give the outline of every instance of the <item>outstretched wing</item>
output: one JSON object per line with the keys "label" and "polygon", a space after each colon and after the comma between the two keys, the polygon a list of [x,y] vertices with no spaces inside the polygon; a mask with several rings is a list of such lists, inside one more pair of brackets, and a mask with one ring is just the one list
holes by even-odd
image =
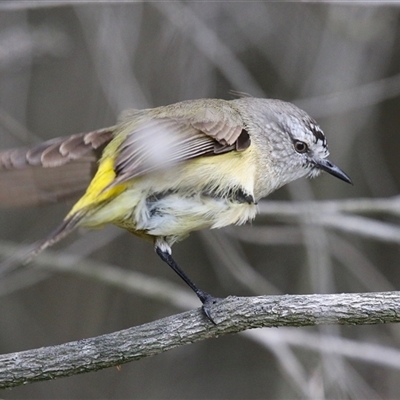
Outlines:
{"label": "outstretched wing", "polygon": [[0,207],[33,206],[50,203],[79,196],[84,192],[97,170],[97,161],[105,145],[112,139],[113,127],[87,133],[83,133],[70,136],[52,139],[39,144],[31,148],[22,148],[7,150],[0,153]]}
{"label": "outstretched wing", "polygon": [[99,150],[112,139],[112,133],[116,127],[112,127],[85,133],[75,134],[70,136],[55,138],[41,143],[30,148],[20,148],[7,150],[0,153],[0,170],[14,169],[18,169],[30,166],[52,167],[56,167],[64,165],[72,161],[92,161],[97,158],[96,151]]}
{"label": "outstretched wing", "polygon": [[129,116],[126,117],[125,122],[121,124],[121,128],[125,135],[125,139],[119,144],[116,153],[118,154],[114,166],[116,177],[111,186],[145,174],[172,166],[197,157],[217,155],[231,151],[241,151],[250,146],[250,139],[240,115],[230,106],[229,102],[220,100],[198,100],[175,104],[174,107],[169,106],[151,110],[144,110],[141,115],[137,114],[135,118],[130,121]]}
{"label": "outstretched wing", "polygon": [[[114,162],[115,178],[109,187],[141,175],[166,168],[200,156],[211,156],[233,151],[241,151],[250,146],[250,139],[241,116],[231,105],[230,101],[203,99],[183,102],[154,109],[128,111],[118,125],[87,133],[76,134],[68,137],[55,138],[30,148],[13,149],[0,153],[0,206],[37,205],[68,198],[82,193],[93,177],[97,169],[97,161],[106,145],[114,138],[118,143],[118,147],[110,146],[111,156],[114,160],[114,154],[118,154]],[[25,168],[27,167],[45,167],[43,168]]]}

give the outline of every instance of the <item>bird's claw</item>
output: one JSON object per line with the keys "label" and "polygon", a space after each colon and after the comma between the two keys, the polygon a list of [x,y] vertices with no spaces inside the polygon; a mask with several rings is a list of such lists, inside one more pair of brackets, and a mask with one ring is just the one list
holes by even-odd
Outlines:
{"label": "bird's claw", "polygon": [[203,304],[202,309],[205,315],[209,320],[211,322],[215,325],[216,325],[216,323],[212,317],[211,314],[212,309],[218,302],[222,300],[221,298],[214,297],[207,293],[204,293],[204,297],[201,300]]}

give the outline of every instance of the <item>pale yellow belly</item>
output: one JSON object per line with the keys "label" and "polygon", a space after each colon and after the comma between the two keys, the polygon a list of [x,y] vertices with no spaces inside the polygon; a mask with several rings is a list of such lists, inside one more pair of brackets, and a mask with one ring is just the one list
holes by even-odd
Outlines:
{"label": "pale yellow belly", "polygon": [[135,233],[159,237],[172,237],[171,241],[175,241],[186,236],[192,231],[207,228],[218,228],[232,224],[241,224],[254,217],[257,211],[256,205],[239,199],[231,198],[230,193],[240,188],[248,195],[253,196],[254,181],[254,166],[251,162],[251,158],[243,158],[243,154],[237,152],[234,156],[224,155],[214,157],[198,159],[163,171],[159,171],[126,182],[126,189],[113,198],[97,206],[95,210],[84,218],[82,225],[89,227],[97,227],[109,223],[113,223]]}
{"label": "pale yellow belly", "polygon": [[[254,218],[258,208],[253,204],[233,202],[223,198],[214,198],[199,194],[185,197],[178,193],[174,193],[154,202],[150,202],[144,197],[133,207],[137,193],[129,189],[85,220],[84,225],[90,227],[96,227],[105,223],[114,223],[132,232],[139,231],[151,236],[176,237],[176,241],[186,236],[192,231],[208,228],[214,229],[233,224],[242,224],[249,220]],[[125,210],[124,217],[120,219],[121,211]],[[116,214],[120,217],[115,218]]]}
{"label": "pale yellow belly", "polygon": [[195,195],[188,197],[183,197],[178,193],[174,193],[150,205],[146,202],[139,211],[135,223],[136,229],[144,231],[153,236],[186,236],[189,232],[206,228],[218,228],[232,224],[241,224],[255,217],[257,207],[253,204],[232,202],[224,198],[215,198],[202,195]]}

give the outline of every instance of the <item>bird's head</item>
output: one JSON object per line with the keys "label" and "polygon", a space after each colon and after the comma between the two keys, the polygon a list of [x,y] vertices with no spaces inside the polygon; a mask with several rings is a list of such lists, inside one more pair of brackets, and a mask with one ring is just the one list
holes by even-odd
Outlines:
{"label": "bird's head", "polygon": [[353,183],[348,175],[328,159],[329,153],[325,135],[316,122],[305,112],[292,104],[276,100],[270,100],[267,113],[264,117],[264,121],[268,124],[263,128],[269,144],[270,152],[270,156],[273,160],[273,166],[281,181],[280,186],[294,180],[305,176],[310,178],[318,176],[322,170],[348,183]]}

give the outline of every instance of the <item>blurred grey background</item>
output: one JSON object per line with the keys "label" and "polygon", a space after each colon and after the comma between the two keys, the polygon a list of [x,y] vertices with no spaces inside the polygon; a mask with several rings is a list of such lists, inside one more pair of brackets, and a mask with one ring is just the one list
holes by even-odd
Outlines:
{"label": "blurred grey background", "polygon": [[[37,143],[41,140],[91,130],[113,124],[123,109],[152,107],[188,99],[205,97],[234,98],[230,90],[295,102],[317,120],[327,135],[332,160],[352,176],[354,188],[325,174],[314,181],[300,180],[274,193],[269,199],[289,201],[358,198],[384,198],[397,195],[400,184],[399,144],[400,104],[400,8],[396,6],[249,2],[156,2],[121,4],[38,4],[34,1],[0,3],[0,147],[4,149]],[[103,371],[20,387],[1,393],[3,399],[268,399],[395,399],[400,391],[400,325],[267,329],[205,341],[136,362]],[[399,242],[365,236],[361,232],[371,230],[371,219],[396,231],[399,219],[392,213],[372,213],[359,221],[358,230],[342,229],[340,219],[335,227],[306,224],[308,218],[320,219],[322,211],[316,208],[300,218],[260,215],[252,225],[192,234],[189,239],[173,247],[176,259],[199,286],[217,296],[292,293],[325,293],[394,290],[400,287]],[[6,276],[0,283],[0,352],[7,353],[91,337],[141,324],[199,305],[179,280],[154,254],[152,246],[118,229],[109,228],[99,231],[77,233],[54,249],[64,253],[84,257],[156,279],[164,279],[180,289],[169,293],[170,301],[160,300],[157,294],[111,284],[103,274],[92,278],[83,273],[34,268]],[[25,245],[42,238],[60,222],[71,206],[72,202],[38,207],[0,210],[1,240]]]}

